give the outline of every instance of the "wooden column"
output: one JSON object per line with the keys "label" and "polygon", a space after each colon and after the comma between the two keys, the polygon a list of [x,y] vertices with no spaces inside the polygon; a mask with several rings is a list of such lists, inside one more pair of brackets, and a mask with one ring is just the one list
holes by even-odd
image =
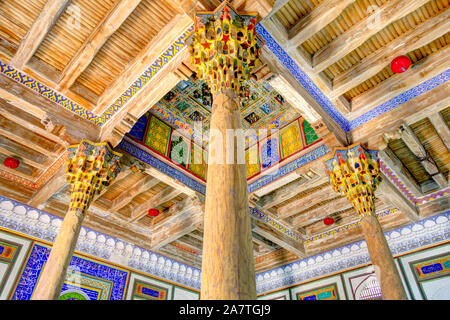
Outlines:
{"label": "wooden column", "polygon": [[359,143],[350,146],[334,148],[333,154],[324,161],[327,173],[334,191],[346,196],[353,206],[361,219],[362,230],[365,237],[371,260],[376,269],[376,273],[381,287],[383,298],[387,300],[406,300],[407,296],[387,242],[380,224],[375,214],[375,192],[381,181],[378,152],[376,149],[367,148]]}
{"label": "wooden column", "polygon": [[53,244],[52,249],[46,263],[45,263],[31,300],[53,300],[58,299],[66,274],[67,269],[70,263],[84,217],[95,195],[99,194],[105,186],[109,186],[111,182],[116,176],[119,169],[118,162],[121,155],[111,151],[108,145],[104,143],[96,144],[84,140],[78,145],[68,147],[69,153],[66,170],[66,177],[71,189],[71,195],[69,209],[64,219],[57,236]]}
{"label": "wooden column", "polygon": [[372,263],[375,267],[377,276],[381,289],[383,299],[388,300],[408,300],[399,274],[381,226],[376,216],[368,215],[361,218],[361,225],[367,245]]}
{"label": "wooden column", "polygon": [[[241,128],[239,107],[237,95],[231,90],[223,89],[214,95],[213,109],[210,124],[210,130],[218,130],[222,135],[223,139],[219,139],[214,135],[210,135],[208,159],[217,159],[216,163],[208,163],[205,209],[201,285],[201,299],[232,300],[256,299],[256,285],[253,254],[253,246],[251,238],[251,227],[249,211],[245,160],[243,164],[237,164],[237,144],[236,137],[233,145],[234,159],[233,163],[226,163],[226,146],[226,129],[235,130]],[[222,149],[223,161],[216,157]]]}

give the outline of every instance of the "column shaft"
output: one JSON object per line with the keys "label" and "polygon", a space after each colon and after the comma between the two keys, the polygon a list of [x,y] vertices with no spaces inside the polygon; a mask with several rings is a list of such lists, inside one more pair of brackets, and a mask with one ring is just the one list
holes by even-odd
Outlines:
{"label": "column shaft", "polygon": [[66,274],[69,265],[75,248],[83,220],[83,216],[75,211],[69,209],[62,223],[59,231],[54,243],[47,261],[44,266],[37,285],[33,294],[32,300],[55,300],[59,297]]}
{"label": "column shaft", "polygon": [[202,258],[201,299],[232,300],[256,299],[256,287],[250,219],[249,215],[248,194],[246,176],[246,164],[237,164],[237,140],[234,141],[234,163],[226,164],[226,129],[236,129],[241,127],[238,100],[235,93],[229,90],[224,90],[215,94],[211,119],[210,130],[218,130],[222,135],[223,139],[218,139],[210,133],[208,160],[216,157],[221,147],[224,163],[208,163],[208,169],[205,207],[203,253]]}
{"label": "column shaft", "polygon": [[380,285],[383,299],[388,300],[407,300],[407,298],[398,270],[396,266],[381,226],[377,218],[372,215],[366,215],[361,220],[361,225],[366,241],[372,263],[375,266],[377,275]]}

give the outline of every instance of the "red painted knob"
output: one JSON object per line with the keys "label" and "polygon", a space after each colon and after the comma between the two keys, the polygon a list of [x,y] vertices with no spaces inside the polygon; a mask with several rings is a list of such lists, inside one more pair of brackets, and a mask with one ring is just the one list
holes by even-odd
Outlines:
{"label": "red painted knob", "polygon": [[19,160],[11,157],[7,157],[6,159],[5,157],[4,164],[5,166],[12,169],[16,169],[19,165]]}
{"label": "red painted knob", "polygon": [[152,209],[149,209],[148,214],[150,216],[154,216],[152,217],[157,216],[159,215],[159,210],[154,208],[150,208]]}
{"label": "red painted knob", "polygon": [[334,223],[334,219],[330,217],[326,217],[323,221],[325,225],[330,225]]}
{"label": "red painted knob", "polygon": [[391,63],[391,70],[395,73],[402,73],[404,72],[410,67],[411,63],[410,59],[406,56],[398,56],[400,57],[396,57]]}

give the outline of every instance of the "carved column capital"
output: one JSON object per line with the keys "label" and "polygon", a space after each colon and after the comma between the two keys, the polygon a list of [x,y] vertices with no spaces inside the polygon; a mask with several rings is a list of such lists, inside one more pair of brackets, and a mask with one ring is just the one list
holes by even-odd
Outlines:
{"label": "carved column capital", "polygon": [[65,171],[66,175],[66,179],[70,187],[71,197],[69,210],[74,211],[80,216],[84,215],[95,195],[99,194],[104,188],[110,185],[120,170],[120,166],[119,162],[122,155],[113,151],[107,143],[93,143],[83,139],[78,145],[72,145],[67,148],[69,153]]}

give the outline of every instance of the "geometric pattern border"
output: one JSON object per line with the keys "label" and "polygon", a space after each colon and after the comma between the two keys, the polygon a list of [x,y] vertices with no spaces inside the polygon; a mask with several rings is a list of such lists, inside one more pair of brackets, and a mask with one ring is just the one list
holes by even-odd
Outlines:
{"label": "geometric pattern border", "polygon": [[[74,255],[71,260],[69,268],[75,268],[79,270],[79,272],[93,276],[102,279],[111,280],[113,284],[110,296],[110,300],[122,300],[124,296],[126,286],[129,273],[124,270],[118,269],[108,265],[102,264],[98,261],[94,261]],[[51,248],[35,243],[34,244],[29,257],[11,300],[29,300],[37,283],[42,268],[50,253]]]}
{"label": "geometric pattern border", "polygon": [[[260,294],[280,289],[313,279],[340,272],[366,264],[370,264],[370,258],[365,240],[361,240],[356,242],[334,249],[269,270],[256,274],[257,293]],[[434,216],[419,221],[384,233],[393,256],[398,256],[405,253],[418,250],[424,247],[442,243],[448,243],[450,239],[450,211]]]}

